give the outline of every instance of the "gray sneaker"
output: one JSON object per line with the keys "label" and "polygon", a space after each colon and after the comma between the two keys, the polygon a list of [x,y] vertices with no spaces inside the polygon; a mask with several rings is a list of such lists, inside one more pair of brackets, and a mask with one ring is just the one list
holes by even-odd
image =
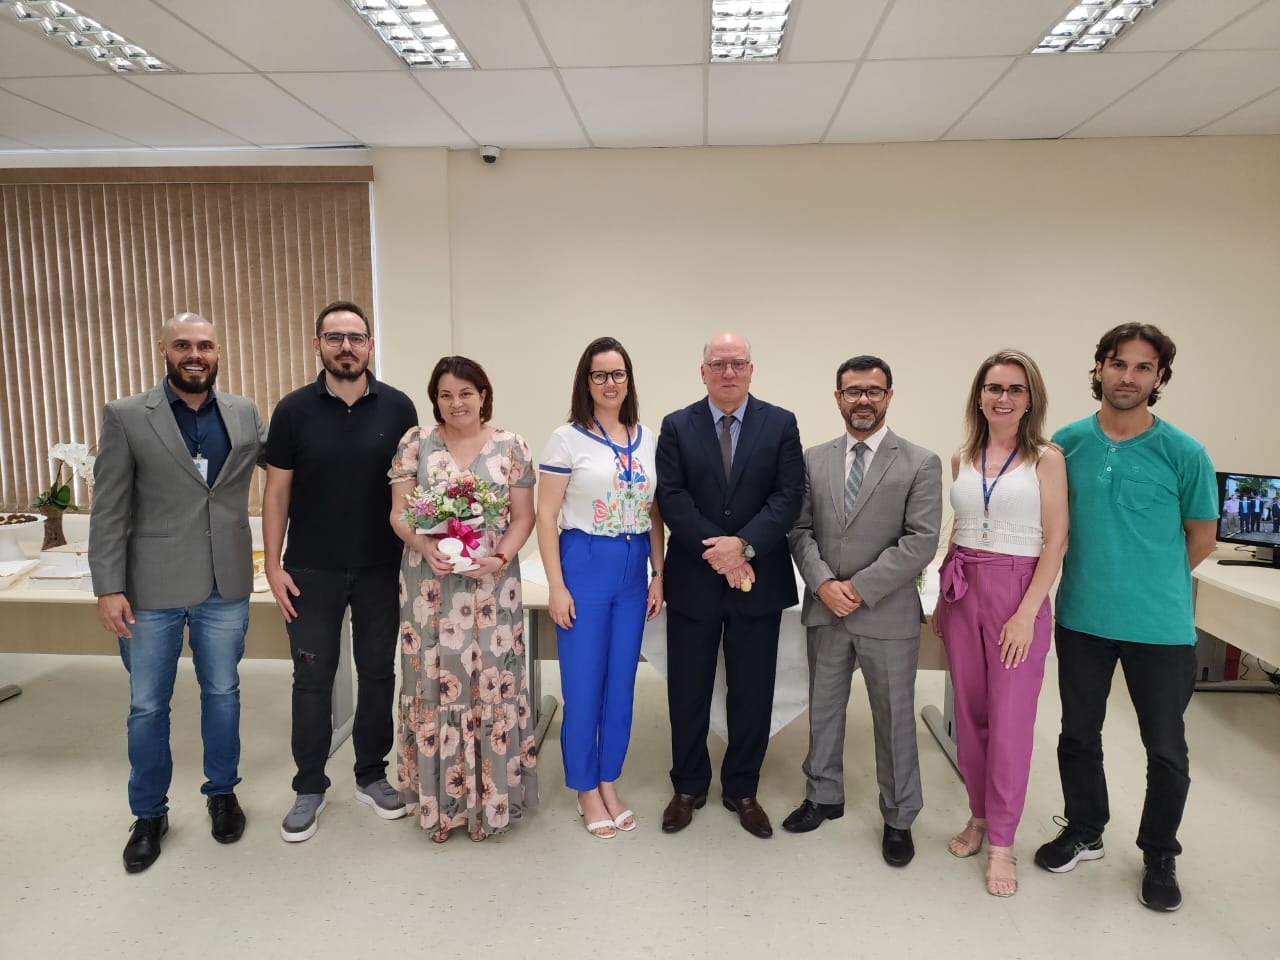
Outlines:
{"label": "gray sneaker", "polygon": [[383,778],[363,786],[356,785],[355,790],[356,799],[370,806],[379,817],[389,820],[399,819],[407,814],[407,807],[393,787]]}
{"label": "gray sneaker", "polygon": [[281,836],[285,842],[300,842],[310,839],[318,830],[318,816],[326,808],[325,793],[318,794],[298,794],[294,804],[281,823]]}

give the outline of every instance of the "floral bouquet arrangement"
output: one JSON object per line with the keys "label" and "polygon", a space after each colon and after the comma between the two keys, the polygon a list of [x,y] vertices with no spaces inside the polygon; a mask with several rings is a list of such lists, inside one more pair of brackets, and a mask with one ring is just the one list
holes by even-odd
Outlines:
{"label": "floral bouquet arrangement", "polygon": [[[50,486],[39,494],[31,505],[34,509],[78,512],[78,506],[72,502],[72,484],[77,475],[91,491],[94,482],[93,467],[96,458],[84,443],[54,443],[50,449],[50,458],[56,465]],[[70,471],[67,482],[63,482],[64,469]]]}
{"label": "floral bouquet arrangement", "polygon": [[478,528],[487,523],[494,524],[509,505],[509,499],[499,493],[493,484],[468,474],[453,477],[433,473],[429,487],[418,486],[404,497],[406,506],[400,517],[417,533],[434,536],[439,540],[439,549],[451,558],[456,572],[471,569],[475,558],[483,555]]}

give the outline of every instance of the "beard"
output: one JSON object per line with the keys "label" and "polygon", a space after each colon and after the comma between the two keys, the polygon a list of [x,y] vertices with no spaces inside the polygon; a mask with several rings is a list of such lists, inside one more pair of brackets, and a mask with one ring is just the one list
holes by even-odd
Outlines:
{"label": "beard", "polygon": [[188,374],[166,357],[166,373],[168,379],[174,388],[190,394],[198,394],[207,392],[215,383],[219,369],[218,361],[214,360],[203,374]]}
{"label": "beard", "polygon": [[362,362],[353,355],[342,355],[337,357],[322,356],[322,364],[325,370],[337,380],[348,381],[356,381],[365,375],[369,362],[367,358]]}
{"label": "beard", "polygon": [[858,414],[852,408],[845,412],[845,420],[850,430],[860,433],[873,433],[878,430],[887,413],[887,408],[882,411],[873,409],[869,415]]}
{"label": "beard", "polygon": [[1151,392],[1140,389],[1132,393],[1121,395],[1115,389],[1109,390],[1104,389],[1104,396],[1112,408],[1119,411],[1126,411],[1140,407],[1145,407]]}

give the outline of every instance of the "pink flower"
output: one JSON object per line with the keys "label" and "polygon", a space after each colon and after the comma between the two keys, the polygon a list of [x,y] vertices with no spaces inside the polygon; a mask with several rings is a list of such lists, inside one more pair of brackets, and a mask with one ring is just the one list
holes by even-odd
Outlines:
{"label": "pink flower", "polygon": [[459,591],[452,596],[452,606],[448,616],[450,620],[467,629],[473,627],[475,623],[475,602],[473,594]]}
{"label": "pink flower", "polygon": [[481,777],[481,784],[479,792],[479,803],[486,804],[490,803],[496,794],[496,786],[494,782],[488,774]]}
{"label": "pink flower", "polygon": [[498,702],[500,698],[500,688],[501,682],[499,672],[496,667],[489,667],[481,672],[479,680],[479,697],[482,702],[490,704]]}
{"label": "pink flower", "polygon": [[467,793],[468,781],[464,764],[458,763],[447,768],[445,776],[445,789],[448,796],[458,798]]}
{"label": "pink flower", "polygon": [[440,699],[440,705],[446,705],[454,702],[461,693],[462,687],[456,675],[446,669],[441,669],[438,682]]}
{"label": "pink flower", "polygon": [[412,655],[418,653],[421,645],[420,636],[410,623],[406,622],[402,622],[400,626],[400,636],[403,654]]}
{"label": "pink flower", "polygon": [[523,728],[529,723],[530,715],[527,696],[522,694],[517,697],[517,707],[519,722],[519,726]]}
{"label": "pink flower", "polygon": [[421,797],[419,807],[419,820],[421,828],[428,829],[435,827],[439,820],[439,814],[438,799],[433,795]]}
{"label": "pink flower", "polygon": [[446,724],[443,728],[440,735],[440,756],[442,761],[456,756],[461,742],[458,727]]}
{"label": "pink flower", "polygon": [[512,703],[504,703],[494,707],[494,718],[495,726],[501,718],[503,728],[509,731],[516,729],[518,712],[516,705]]}
{"label": "pink flower", "polygon": [[422,670],[428,679],[438,679],[439,675],[440,655],[438,645],[427,648],[422,657]]}
{"label": "pink flower", "polygon": [[474,675],[480,668],[483,662],[482,654],[478,642],[473,640],[471,644],[463,653],[461,659],[462,664],[468,676]]}
{"label": "pink flower", "polygon": [[491,637],[490,646],[491,653],[496,657],[502,658],[507,651],[511,650],[513,645],[513,633],[511,625],[507,624],[496,625]]}
{"label": "pink flower", "polygon": [[521,745],[521,761],[523,766],[527,769],[532,769],[536,767],[537,750],[534,735],[529,735],[522,740]]}
{"label": "pink flower", "polygon": [[494,753],[500,755],[505,755],[508,750],[510,743],[509,735],[504,727],[495,724],[490,735],[490,744]]}
{"label": "pink flower", "polygon": [[606,503],[601,499],[594,500],[594,510],[593,519],[596,524],[602,524],[608,516],[608,511]]}
{"label": "pink flower", "polygon": [[516,694],[516,682],[514,673],[511,671],[501,671],[499,678],[499,695],[501,699],[508,700]]}
{"label": "pink flower", "polygon": [[446,617],[441,619],[439,626],[439,639],[441,644],[451,650],[460,651],[463,647],[470,631],[464,631],[461,625],[450,618]]}
{"label": "pink flower", "polygon": [[437,721],[433,713],[428,713],[422,720],[416,731],[416,739],[418,751],[425,756],[432,757],[436,755],[439,744]]}
{"label": "pink flower", "polygon": [[398,606],[403,607],[407,600],[408,595],[406,581],[403,572],[400,572],[398,579]]}
{"label": "pink flower", "polygon": [[477,628],[483,630],[493,627],[496,623],[497,606],[495,598],[490,594],[481,596],[478,590],[475,602],[475,621]]}
{"label": "pink flower", "polygon": [[518,754],[509,758],[506,765],[507,773],[507,785],[510,787],[519,787],[522,782],[521,756]]}
{"label": "pink flower", "polygon": [[462,717],[461,726],[463,743],[470,749],[474,739],[479,723],[474,711],[469,711]]}
{"label": "pink flower", "polygon": [[522,622],[518,622],[512,626],[513,641],[512,646],[513,652],[518,656],[523,657],[525,651],[524,634],[524,627]]}
{"label": "pink flower", "polygon": [[509,825],[509,811],[508,796],[504,794],[495,794],[490,801],[485,804],[485,814],[488,821],[494,828],[503,828]]}
{"label": "pink flower", "polygon": [[521,588],[519,580],[513,577],[508,577],[503,583],[499,595],[498,601],[501,608],[511,611],[516,611],[521,605]]}

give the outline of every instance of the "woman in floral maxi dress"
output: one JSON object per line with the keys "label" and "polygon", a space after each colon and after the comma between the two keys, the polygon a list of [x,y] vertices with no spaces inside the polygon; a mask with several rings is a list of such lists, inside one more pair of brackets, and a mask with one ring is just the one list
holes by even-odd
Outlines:
{"label": "woman in floral maxi dress", "polygon": [[[534,520],[532,489],[534,482],[527,445],[518,435],[486,426],[492,411],[492,388],[480,365],[459,356],[441,359],[427,387],[438,426],[410,430],[402,440],[389,472],[393,491],[392,524],[406,544],[400,578],[402,683],[398,706],[398,788],[434,841],[445,842],[451,829],[464,826],[474,841],[508,830],[513,820],[536,805],[536,749],[524,662],[525,646],[518,552],[530,534]],[[468,475],[490,482],[511,500],[496,522],[479,528],[483,555],[475,571],[453,574],[433,537],[414,533],[400,516],[404,494],[442,478]]]}

